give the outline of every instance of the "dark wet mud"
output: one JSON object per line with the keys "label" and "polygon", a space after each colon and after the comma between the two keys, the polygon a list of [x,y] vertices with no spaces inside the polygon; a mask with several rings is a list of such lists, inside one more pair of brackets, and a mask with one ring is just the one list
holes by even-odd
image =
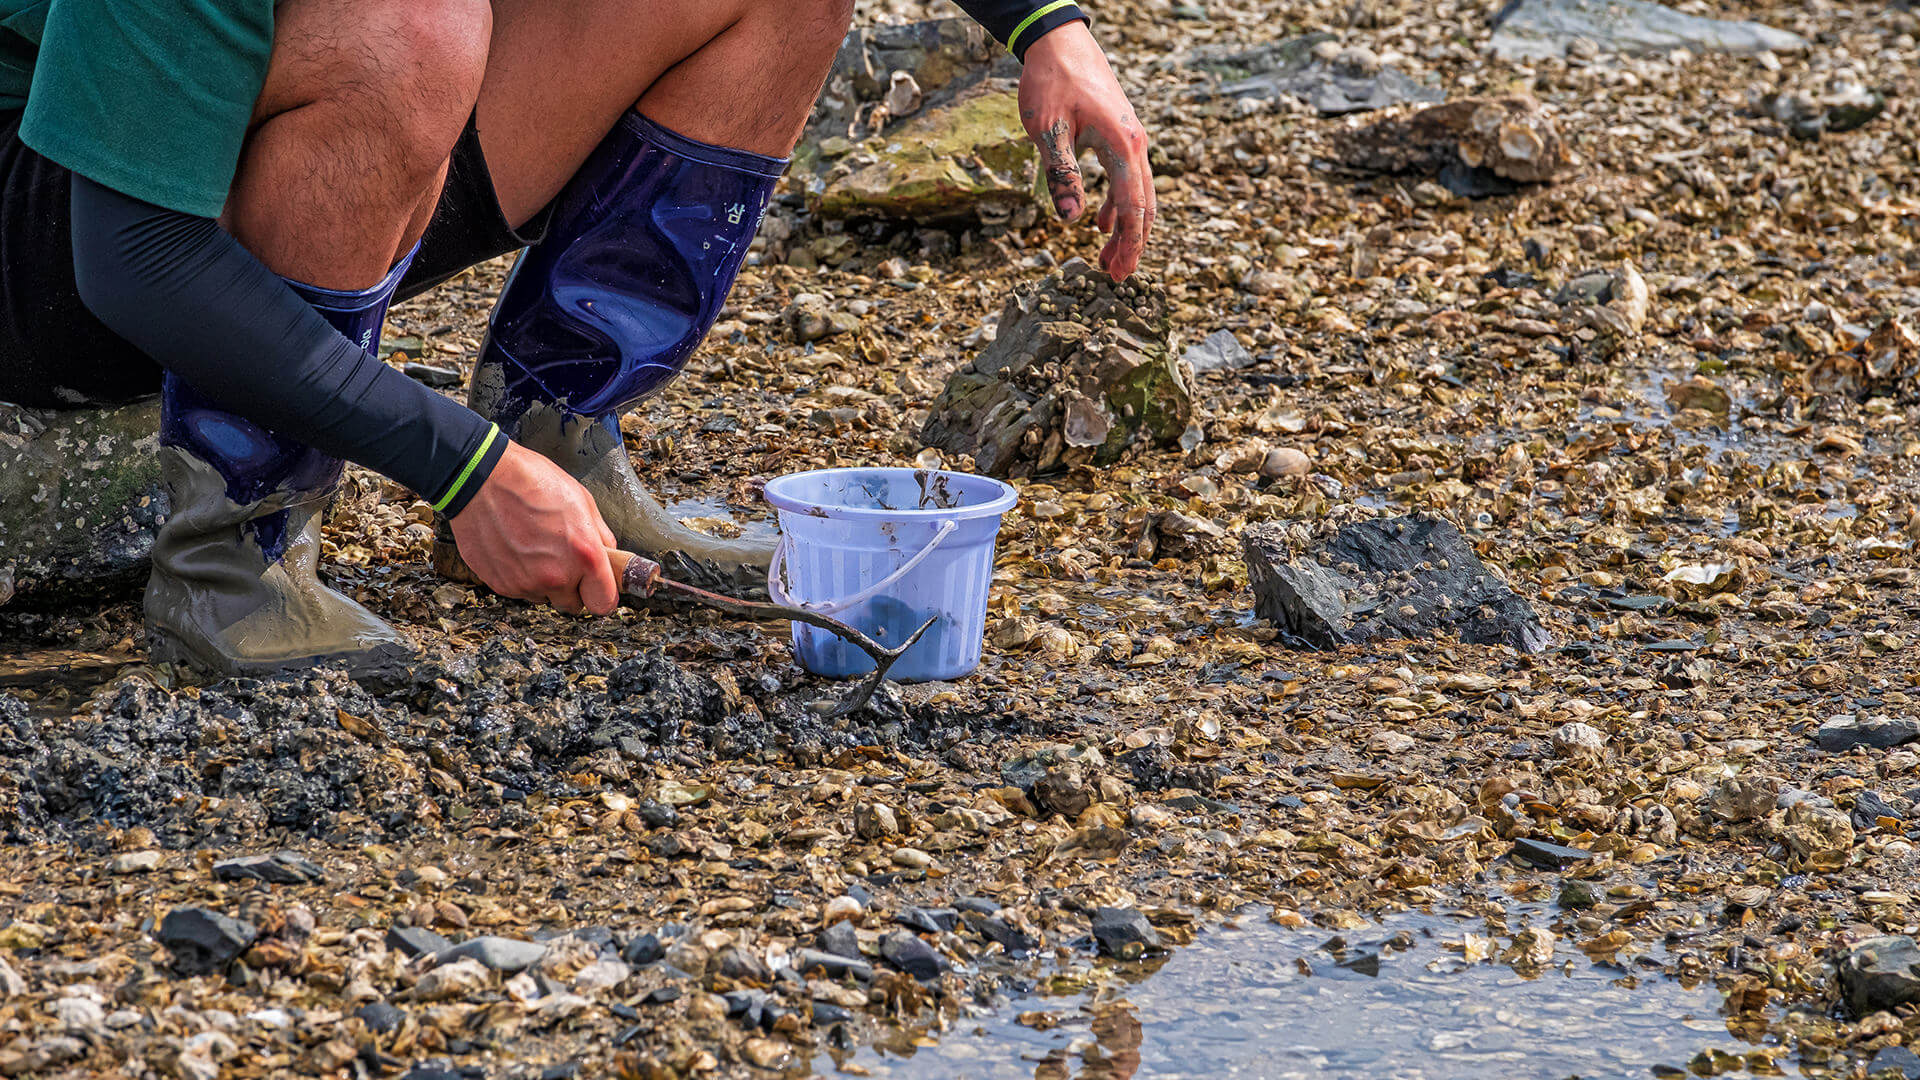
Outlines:
{"label": "dark wet mud", "polygon": [[529,824],[528,796],[562,798],[647,778],[658,765],[769,758],[816,764],[858,747],[901,746],[940,750],[975,736],[1019,726],[1017,715],[914,704],[888,687],[859,716],[828,719],[820,709],[840,688],[773,665],[744,663],[712,676],[686,668],[657,648],[626,659],[608,648],[588,646],[554,660],[501,637],[470,654],[422,663],[395,677],[360,682],[324,669],[301,678],[239,679],[174,691],[157,686],[149,668],[94,690],[85,707],[66,714],[34,702],[74,704],[72,689],[54,678],[65,672],[76,685],[118,669],[110,658],[79,659],[67,668],[41,669],[33,700],[0,692],[0,821],[14,838],[79,833],[97,826],[149,828],[170,841],[231,839],[272,832],[340,838],[413,835],[454,824],[512,829]]}

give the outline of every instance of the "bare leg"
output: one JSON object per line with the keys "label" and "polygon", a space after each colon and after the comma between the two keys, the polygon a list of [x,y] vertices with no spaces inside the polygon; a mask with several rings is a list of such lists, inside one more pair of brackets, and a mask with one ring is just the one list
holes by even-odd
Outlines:
{"label": "bare leg", "polygon": [[[524,222],[550,201],[627,109],[635,107],[659,124],[700,141],[778,156],[791,152],[851,20],[852,0],[653,0],[639,4],[614,0],[496,0],[492,48],[477,110],[481,141],[503,209],[513,225]],[[555,72],[594,73],[594,78],[556,79]]]}
{"label": "bare leg", "polygon": [[286,0],[277,7],[275,40],[269,70],[222,224],[277,274],[338,290],[364,288],[376,283],[424,231],[445,175],[448,159],[479,94],[492,26],[487,0]]}
{"label": "bare leg", "polygon": [[[699,143],[777,157],[790,153],[847,29],[851,0],[652,0],[635,4],[610,0],[496,0],[493,42],[477,109],[480,140],[507,221],[519,226],[555,198],[630,110]],[[605,521],[623,545],[659,558],[680,578],[740,593],[761,589],[773,550],[771,542],[722,540],[690,530],[647,492],[605,416],[582,416],[548,402],[533,402],[510,421],[514,439],[561,464],[591,492]],[[490,340],[474,378],[470,402],[484,415],[501,419],[507,374]],[[458,577],[457,554],[449,542],[436,548],[436,566]],[[554,78],[559,71],[591,74],[591,78]]]}
{"label": "bare leg", "polygon": [[[275,46],[222,223],[240,242],[322,309],[322,317],[357,342],[373,344],[392,289],[382,279],[419,233],[481,79],[490,25],[485,0],[291,0],[278,6]],[[403,635],[319,579],[320,518],[340,474],[341,462],[223,411],[182,380],[169,376],[163,385],[159,459],[172,510],[155,537],[145,611],[153,657],[222,675],[253,674],[337,662],[362,671],[387,666],[410,651]]]}

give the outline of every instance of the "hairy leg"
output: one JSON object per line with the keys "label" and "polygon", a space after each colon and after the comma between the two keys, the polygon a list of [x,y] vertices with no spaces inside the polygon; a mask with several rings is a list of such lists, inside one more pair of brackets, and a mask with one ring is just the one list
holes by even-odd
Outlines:
{"label": "hairy leg", "polygon": [[683,135],[705,142],[779,156],[791,152],[851,19],[852,0],[495,0],[492,46],[477,112],[481,141],[506,218],[516,226],[534,215],[552,199],[629,107]]}
{"label": "hairy leg", "polygon": [[338,290],[364,288],[376,283],[425,230],[444,179],[447,161],[480,92],[492,27],[488,0],[285,0],[278,6],[271,64],[221,223],[276,274]]}

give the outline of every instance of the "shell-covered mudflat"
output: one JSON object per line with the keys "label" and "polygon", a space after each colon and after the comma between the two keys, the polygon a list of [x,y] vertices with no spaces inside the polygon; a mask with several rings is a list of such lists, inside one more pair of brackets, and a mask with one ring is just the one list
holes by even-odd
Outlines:
{"label": "shell-covered mudflat", "polygon": [[[140,661],[138,596],[0,617],[0,1075],[760,1076],[833,1067],[828,1051],[935,1039],[1038,979],[1110,981],[1241,911],[1333,935],[1410,908],[1467,915],[1450,947],[1462,963],[1608,971],[1719,991],[1723,1051],[1661,1067],[1842,1076],[1920,1033],[1914,817],[1920,794],[1920,595],[1914,591],[1920,272],[1915,15],[1899,6],[1766,2],[1696,11],[1788,31],[1805,46],[1748,53],[1662,47],[1621,56],[1593,39],[1495,58],[1487,3],[1096,2],[1096,26],[1153,137],[1159,211],[1142,286],[1171,340],[1113,354],[1192,357],[1190,422],[1106,453],[1126,409],[1023,371],[1020,393],[1063,404],[1020,442],[1058,470],[1011,469],[1022,499],[1002,531],[982,669],[958,683],[892,688],[859,716],[828,717],[843,687],[802,673],[781,630],[666,609],[578,620],[435,578],[427,507],[355,470],[325,536],[333,580],[421,644],[416,665],[376,684],[332,674],[205,685]],[[622,425],[642,478],[704,529],[765,529],[760,483],[825,465],[976,465],[922,441],[950,374],[983,354],[1016,293],[1099,246],[1094,227],[1028,211],[926,225],[814,215],[797,179],[689,374]],[[1322,650],[1257,613],[1243,546],[1249,531],[1304,553],[1348,523],[1441,519],[1540,622],[1545,649],[1377,634]],[[505,265],[489,265],[393,313],[389,358],[465,376]],[[1289,52],[1256,47],[1317,33],[1280,82],[1334,78],[1332,97],[1262,90]],[[1374,575],[1355,625],[1394,627],[1394,580]],[[866,23],[930,14],[893,1],[862,9]],[[1417,117],[1436,98],[1507,102]],[[1731,29],[1722,45],[1785,40]]]}

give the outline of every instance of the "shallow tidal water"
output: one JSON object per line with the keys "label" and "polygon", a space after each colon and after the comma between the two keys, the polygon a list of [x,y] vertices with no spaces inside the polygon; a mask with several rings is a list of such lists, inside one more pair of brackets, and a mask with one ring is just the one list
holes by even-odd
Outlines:
{"label": "shallow tidal water", "polygon": [[[1655,971],[1595,964],[1566,941],[1558,942],[1552,962],[1530,977],[1497,960],[1467,963],[1458,947],[1468,933],[1485,933],[1481,920],[1409,912],[1357,930],[1288,929],[1255,912],[1173,951],[1162,963],[1113,968],[1109,977],[1049,994],[1046,984],[1002,1000],[988,1015],[958,1021],[944,1034],[883,1040],[835,1060],[824,1053],[813,1063],[818,1076],[846,1073],[902,1080],[964,1078],[971,1080],[1127,1080],[1134,1077],[1183,1078],[1449,1080],[1677,1077],[1703,1052],[1715,1056],[1718,1076],[1799,1076],[1788,1056],[1730,1033],[1721,1011],[1723,997],[1710,982],[1688,987]],[[1532,912],[1534,926],[1549,921],[1543,909]]]}

